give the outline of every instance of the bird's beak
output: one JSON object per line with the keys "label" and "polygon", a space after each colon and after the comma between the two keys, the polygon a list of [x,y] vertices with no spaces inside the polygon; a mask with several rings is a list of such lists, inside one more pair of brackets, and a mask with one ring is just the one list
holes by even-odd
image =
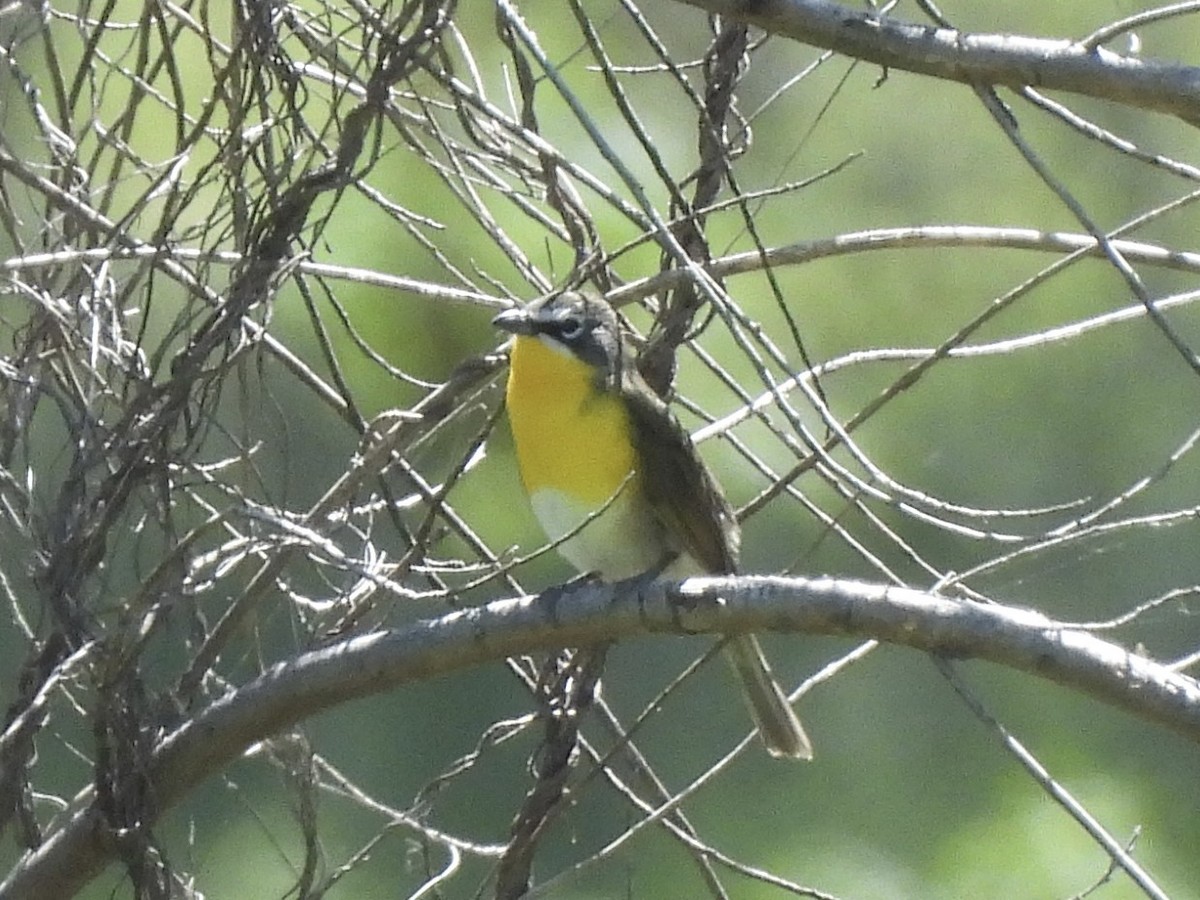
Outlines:
{"label": "bird's beak", "polygon": [[514,308],[503,311],[492,320],[492,324],[502,330],[518,335],[531,335],[535,333],[535,323],[533,317],[523,308]]}

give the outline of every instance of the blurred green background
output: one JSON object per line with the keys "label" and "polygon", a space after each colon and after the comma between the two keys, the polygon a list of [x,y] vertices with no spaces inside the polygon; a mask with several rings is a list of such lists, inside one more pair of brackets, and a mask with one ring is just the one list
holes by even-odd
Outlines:
{"label": "blurred green background", "polygon": [[[701,836],[733,858],[834,895],[859,898],[1074,897],[1105,876],[1108,858],[1027,776],[920,653],[884,646],[810,692],[798,706],[818,748],[812,765],[778,764],[753,747],[685,804]],[[1102,503],[1161,467],[1198,422],[1200,378],[1142,317],[1071,339],[943,362],[856,431],[859,447],[893,480],[948,502],[983,509],[1058,509],[1038,515],[957,518],[982,532],[1036,536]],[[788,89],[753,119],[754,144],[734,169],[746,192],[804,179],[861,153],[838,175],[763,203],[755,220],[768,247],[881,227],[967,223],[1081,232],[1079,223],[1035,176],[968,88],[834,58]],[[1067,620],[1102,621],[1169,591],[1200,584],[1196,525],[1182,514],[1169,525],[1126,527],[1002,561],[1020,543],[950,531],[880,503],[866,517],[811,471],[795,485],[879,557],[875,565],[792,500],[773,503],[745,524],[744,568],[884,580],[884,566],[914,587],[994,561],[966,584],[983,595]],[[526,789],[536,730],[484,749],[472,770],[422,793],[495,722],[529,713],[529,698],[499,663],[349,705],[304,724],[311,745],[374,798],[404,810],[419,796],[426,824],[483,844],[499,844]],[[973,662],[958,669],[991,710],[1116,837],[1126,843],[1172,898],[1200,897],[1200,755],[1185,740],[1047,683]],[[849,254],[775,272],[810,359],[818,364],[873,350],[935,347],[1054,257],[1009,249],[941,248]],[[446,226],[407,229],[361,193],[347,192],[331,205],[313,259],[437,282],[450,280],[415,235],[432,239],[453,263],[519,298],[535,293],[407,143],[385,127],[369,183],[393,203]],[[294,794],[283,776],[253,756],[198,791],[160,826],[175,862],[211,900],[289,896],[303,852]],[[255,464],[264,494],[289,510],[305,510],[349,465],[360,438],[269,360],[221,402],[220,413],[265,440]],[[352,328],[385,360],[412,377],[439,382],[464,358],[497,347],[488,308],[332,280]],[[1022,134],[1101,226],[1109,229],[1192,190],[1188,181],[1106,149],[1009,96]],[[697,777],[747,726],[734,689],[715,665],[688,682],[640,732],[639,743],[675,791]],[[703,897],[697,870],[677,843],[648,827],[612,855],[558,882],[547,897]],[[1135,304],[1113,268],[1088,260],[1021,298],[971,338],[971,345],[1017,338]],[[541,535],[524,505],[503,424],[489,438],[486,457],[455,486],[449,501],[494,550],[537,548]],[[522,8],[545,48],[661,208],[668,202],[581,48],[577,25],[559,5],[533,1]],[[948,19],[966,29],[1074,38],[1141,8],[1132,3],[942,3]],[[572,865],[637,821],[637,814],[594,778],[579,789],[541,848],[535,873],[544,880]],[[609,659],[603,695],[621,714],[633,718],[707,641],[655,637],[616,647]],[[328,895],[348,898],[405,897],[447,860],[398,825]],[[633,100],[676,178],[695,165],[695,116],[660,75],[629,76]],[[366,417],[412,403],[423,394],[359,352],[324,297],[315,300],[355,402]],[[1195,130],[1168,117],[1067,97],[1063,99],[1149,151],[1195,163]],[[1200,633],[1187,598],[1151,611],[1111,637],[1166,661],[1195,650]],[[332,870],[381,832],[381,816],[331,794],[318,796],[318,820],[324,863]],[[749,114],[819,56],[813,49],[772,38],[757,49],[740,90],[739,108]],[[846,365],[821,381],[832,411],[844,422],[886,389],[912,362],[867,361]],[[464,1],[455,15],[495,103],[508,109],[509,56],[491,31],[492,6]],[[1190,454],[1107,521],[1188,510],[1200,499],[1200,474]],[[793,686],[856,645],[837,639],[769,635],[765,642],[780,677]],[[324,372],[313,316],[294,288],[284,287],[272,312],[269,331]],[[71,749],[87,735],[64,729],[40,746],[42,789],[70,797],[87,779],[87,767]],[[709,42],[699,11],[663,1],[642,10],[680,59],[699,59]],[[616,183],[597,151],[544,84],[539,109],[543,130],[567,156]],[[531,221],[490,196],[496,219],[542,270],[565,279],[572,258]],[[1200,29],[1194,16],[1137,31],[1143,56],[1199,64]],[[733,277],[728,291],[802,365],[764,278]],[[619,63],[647,65],[653,58],[615,3],[586,7]],[[691,355],[683,356],[678,391],[717,416],[739,405]],[[731,497],[744,504],[766,484],[736,454],[714,442],[704,445]],[[1134,235],[1177,250],[1194,249],[1197,215],[1187,204]],[[156,123],[152,103],[127,139],[151,159],[170,157],[172,135]],[[756,383],[727,333],[716,325],[700,341],[743,385]],[[10,628],[0,633],[0,695],[7,705],[26,646]],[[3,84],[8,146],[43,152],[31,129],[22,137],[19,85]],[[472,897],[487,876],[489,863],[467,854],[440,897]],[[714,216],[709,237],[715,255],[750,247],[736,213]],[[106,588],[116,598],[138,580],[136,541],[116,549]],[[607,250],[637,236],[629,224],[586,192]],[[423,449],[419,464],[436,474],[464,447],[465,425]],[[531,590],[568,578],[567,566],[546,555],[517,573]],[[792,453],[751,424],[736,430],[776,468],[789,468]],[[1153,297],[1195,288],[1191,274],[1140,267]],[[658,254],[645,246],[613,264],[629,281],[655,272]],[[784,896],[779,889],[730,873],[727,890],[735,898]],[[61,460],[52,423],[41,423],[48,492]],[[128,896],[128,883],[115,867],[85,897]],[[32,545],[15,537],[0,548],[7,570],[19,570]],[[1091,896],[1117,899],[1142,895],[1119,873]],[[1186,306],[1169,319],[1195,347],[1200,319]],[[209,69],[197,64],[185,89],[199,99],[212,89]],[[391,614],[397,623],[439,611],[415,606]],[[136,22],[139,5],[119,2],[114,20]],[[287,641],[274,631],[264,656],[287,655]],[[9,298],[4,328],[18,330],[24,317]],[[201,224],[207,211],[202,193],[187,214]],[[818,417],[797,398],[803,420],[820,433]],[[179,303],[164,282],[155,303]],[[232,671],[245,675],[257,666],[252,654]],[[65,48],[67,22],[52,22]],[[493,584],[470,599],[502,595]],[[28,71],[41,71],[28,42]],[[919,19],[911,4],[894,14]]]}

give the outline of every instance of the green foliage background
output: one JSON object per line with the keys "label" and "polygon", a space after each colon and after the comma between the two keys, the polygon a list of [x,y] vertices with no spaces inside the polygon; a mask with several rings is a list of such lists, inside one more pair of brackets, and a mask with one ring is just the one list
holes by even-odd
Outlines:
{"label": "green foliage background", "polygon": [[[686,805],[701,834],[734,857],[839,896],[865,898],[1070,897],[1101,877],[1109,862],[969,713],[927,658],[886,646],[807,695],[798,707],[818,747],[812,765],[777,764],[753,749]],[[1115,494],[1157,467],[1195,425],[1200,381],[1145,319],[1076,339],[992,357],[947,361],[871,419],[855,436],[878,466],[914,489],[977,507],[1041,508]],[[755,122],[756,143],[735,170],[747,191],[805,178],[862,153],[839,174],[763,205],[758,221],[769,246],[876,228],[930,224],[1015,226],[1078,232],[1079,226],[1021,160],[968,88],[834,59],[772,102]],[[1115,835],[1136,842],[1136,855],[1174,897],[1200,897],[1197,749],[1181,739],[1040,681],[969,662],[960,669],[989,707]],[[818,363],[869,348],[934,347],[1002,293],[1049,263],[1040,253],[978,248],[889,251],[836,257],[776,272],[810,358]],[[528,713],[528,700],[498,664],[348,706],[308,722],[309,737],[347,776],[379,799],[404,807],[492,722]],[[286,896],[301,854],[292,797],[281,775],[251,757],[168,816],[161,829],[210,900]],[[1123,531],[1011,561],[971,583],[995,598],[1064,619],[1103,620],[1167,590],[1200,582],[1195,524]],[[446,304],[369,286],[334,282],[355,329],[391,364],[420,379],[443,380],[461,359],[496,348],[490,308]],[[257,469],[283,503],[303,509],[348,465],[358,439],[269,363],[222,407],[249,402],[276,439],[262,448]],[[1183,193],[1177,178],[1128,161],[1022,106],[1020,130],[1100,223],[1108,228]],[[735,692],[714,666],[689,682],[645,728],[638,741],[677,789],[699,773],[745,726]],[[485,754],[485,761],[438,792],[429,824],[485,842],[499,843],[529,782],[524,764],[537,739],[529,732]],[[459,218],[444,185],[396,142],[371,171],[370,183],[401,207],[447,210],[439,244],[460,266],[506,275],[503,287],[519,298],[531,293],[474,225]],[[587,867],[548,897],[699,897],[697,873],[676,844],[648,827],[604,864]],[[746,524],[746,569],[881,577],[796,505],[773,505]],[[435,281],[445,275],[371,204],[349,193],[332,206],[315,259]],[[488,442],[486,458],[456,486],[450,500],[493,547],[536,548],[541,535],[523,503],[503,425]],[[976,341],[1017,337],[1134,303],[1112,268],[1092,260],[1034,292],[988,324]],[[945,15],[963,29],[1074,37],[1131,11],[1129,3],[1009,4],[943,3]],[[616,648],[609,661],[604,696],[633,717],[705,642],[652,638]],[[552,875],[630,824],[631,812],[592,783],[556,825],[539,858],[539,871]],[[330,896],[398,898],[423,881],[424,851],[399,827]],[[356,401],[367,416],[411,404],[420,394],[359,354],[330,315],[331,334]],[[885,522],[943,571],[960,572],[998,553],[996,546],[885,510]],[[1072,105],[1159,153],[1194,159],[1195,130],[1165,117],[1075,100]],[[546,2],[526,10],[594,116],[614,115],[598,76],[588,74],[575,34]],[[743,110],[754,109],[818,53],[775,38],[756,53],[740,97]],[[656,100],[652,75],[635,98],[676,172],[694,165],[695,117]],[[833,410],[846,418],[885,389],[909,364],[878,362],[849,367],[822,380]],[[379,820],[331,796],[320,797],[323,855],[334,866],[379,830]],[[766,640],[780,675],[793,685],[853,646],[848,641],[788,636]],[[1167,659],[1198,645],[1192,599],[1147,614],[1136,637]],[[491,7],[469,0],[456,14],[486,78],[502,84],[507,55],[491,33]],[[665,36],[697,57],[708,44],[704,19],[695,9],[663,1],[643,10]],[[270,329],[314,365],[322,358],[301,298],[285,289],[274,308]],[[1200,493],[1196,462],[1190,455],[1125,513],[1187,507]],[[1138,32],[1146,56],[1195,62],[1200,31],[1194,17]],[[571,259],[527,221],[510,214],[503,224],[542,268],[565,278]],[[607,169],[565,113],[548,100],[541,119],[563,148],[600,174]],[[679,391],[718,415],[734,407],[693,358],[684,358]],[[727,285],[734,298],[772,329],[782,322],[761,276],[739,276]],[[731,496],[744,503],[763,485],[716,442],[705,446]],[[1195,246],[1196,214],[1187,208],[1137,234],[1179,249]],[[797,483],[856,534],[874,527],[810,474]],[[626,23],[613,4],[588,5],[611,47],[620,47]],[[526,585],[546,586],[569,576],[564,564],[545,556],[526,567]],[[170,138],[144,120],[133,137],[147,157],[169,157]],[[628,280],[654,273],[658,254],[643,247],[614,266]],[[701,342],[736,374],[745,376],[726,334],[713,327]],[[735,216],[713,224],[713,250],[748,247]],[[1188,274],[1148,270],[1155,296],[1195,287]],[[24,647],[9,633],[0,647],[4,685],[10,685]],[[614,117],[611,138],[649,183],[647,165]],[[930,576],[891,549],[888,561],[913,585],[930,586]],[[442,896],[467,897],[487,868],[467,860],[469,876],[452,883]],[[770,887],[733,877],[729,891],[738,899],[781,895]],[[64,793],[82,766],[67,749],[47,745],[43,752],[62,759]],[[115,867],[86,896],[123,896],[127,888]],[[600,215],[611,248],[632,237],[627,223]],[[1187,307],[1171,320],[1195,345],[1200,319]],[[1127,880],[1117,875],[1093,896],[1137,897]],[[787,455],[761,439],[756,446],[782,469]],[[135,573],[111,572],[114,594]],[[995,520],[984,527],[1024,530],[1024,524]],[[211,88],[200,80],[186,87],[198,96]]]}

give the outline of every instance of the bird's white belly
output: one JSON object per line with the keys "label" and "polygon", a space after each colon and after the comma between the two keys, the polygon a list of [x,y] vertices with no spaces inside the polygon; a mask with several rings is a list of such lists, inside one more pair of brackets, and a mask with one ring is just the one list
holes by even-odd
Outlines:
{"label": "bird's white belly", "polygon": [[662,564],[668,552],[661,525],[646,506],[636,498],[632,484],[627,484],[600,514],[589,520],[593,510],[557,490],[542,488],[531,494],[531,507],[550,541],[557,541],[569,533],[573,536],[557,546],[558,552],[581,573],[592,573],[607,581],[616,581],[642,574]]}

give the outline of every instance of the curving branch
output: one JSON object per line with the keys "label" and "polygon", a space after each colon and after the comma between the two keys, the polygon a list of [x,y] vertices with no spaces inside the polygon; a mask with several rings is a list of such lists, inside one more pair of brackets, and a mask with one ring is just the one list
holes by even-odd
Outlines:
{"label": "curving branch", "polygon": [[[597,645],[646,633],[727,633],[771,631],[868,637],[945,656],[986,659],[1066,686],[1173,730],[1200,745],[1200,682],[1089,633],[1028,610],[943,597],[909,589],[837,579],[739,576],[691,579],[677,583],[635,581],[616,586],[593,584],[553,589],[535,597],[499,601],[403,628],[358,637],[284,661],[216,702],[162,740],[152,754],[149,775],[160,816],[202,782],[240,757],[254,743],[335,705],[448,672],[538,650]],[[77,796],[70,812],[37,850],[27,855],[0,886],[0,900],[62,900],[75,894],[113,858],[115,847],[89,789]]]}
{"label": "curving branch", "polygon": [[[876,251],[892,251],[904,249],[971,248],[1024,250],[1061,254],[1077,254],[1096,259],[1105,259],[1103,249],[1094,237],[1086,234],[1025,228],[971,225],[926,225],[874,229],[850,232],[768,248],[763,252],[752,250],[713,259],[705,266],[711,275],[721,279],[762,270],[766,264],[776,267],[800,265],[817,260]],[[1192,273],[1200,273],[1200,254],[1172,249],[1155,243],[1115,238],[1108,243],[1128,260],[1144,265]],[[675,288],[690,276],[686,271],[671,269],[629,281],[606,295],[618,305]]]}
{"label": "curving branch", "polygon": [[759,27],[771,33],[878,65],[974,85],[1000,85],[1016,88],[1028,86],[1069,92],[1175,115],[1191,124],[1200,126],[1200,68],[1156,60],[1144,60],[1111,52],[1091,41],[1037,38],[1004,34],[977,34],[911,23],[821,0],[681,0],[686,4]]}

